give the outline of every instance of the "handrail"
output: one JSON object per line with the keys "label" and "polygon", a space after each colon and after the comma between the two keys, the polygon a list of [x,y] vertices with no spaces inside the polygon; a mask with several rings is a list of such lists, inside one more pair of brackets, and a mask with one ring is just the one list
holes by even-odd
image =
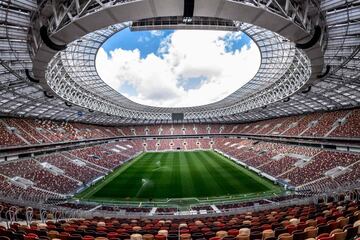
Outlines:
{"label": "handrail", "polygon": [[[162,217],[171,219],[176,218],[187,218],[195,216],[189,212],[164,212],[155,214],[151,216],[145,213],[112,211],[103,210],[89,211],[90,210],[75,209],[53,205],[41,204],[33,202],[22,201],[11,199],[5,197],[2,201],[22,206],[26,205],[35,208],[40,209],[40,221],[46,221],[47,217],[43,214],[57,212],[58,216],[55,220],[79,218],[89,218],[102,216],[103,217],[128,218],[157,218]],[[255,212],[276,208],[295,205],[314,204],[318,204],[320,199],[327,202],[330,197],[337,199],[341,195],[345,195],[352,200],[358,201],[360,198],[359,194],[360,190],[360,182],[349,185],[341,187],[341,188],[311,195],[305,198],[299,199],[292,199],[278,202],[274,202],[267,204],[229,209],[223,210],[220,214],[213,211],[202,214],[199,216],[206,217],[225,215],[229,215],[238,214],[250,211]],[[17,207],[15,211],[9,209],[7,212],[11,211],[11,217],[5,221],[15,221],[17,214]]]}

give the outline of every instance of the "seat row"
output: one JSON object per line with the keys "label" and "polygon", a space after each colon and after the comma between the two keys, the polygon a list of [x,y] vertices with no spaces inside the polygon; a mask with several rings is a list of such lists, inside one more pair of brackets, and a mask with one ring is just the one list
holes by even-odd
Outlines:
{"label": "seat row", "polygon": [[[276,208],[255,212],[249,212],[233,215],[223,215],[212,217],[205,217],[197,216],[189,218],[177,218],[164,220],[160,218],[143,218],[139,219],[123,218],[105,218],[101,216],[87,219],[76,219],[55,221],[51,219],[43,223],[33,222],[28,226],[13,222],[8,228],[0,227],[0,235],[3,240],[48,240],[52,239],[71,240],[123,240],[127,239],[136,240],[237,240],[306,240],[353,240],[360,236],[360,204],[356,199],[350,200],[339,198],[341,200],[313,204]],[[18,207],[18,218],[23,218],[25,214],[25,208]],[[39,217],[39,210],[34,208],[34,216]],[[4,211],[12,205],[5,205]]]}
{"label": "seat row", "polygon": [[292,116],[249,123],[231,124],[177,124],[157,125],[109,127],[78,123],[60,122],[45,120],[40,120],[17,118],[4,118],[0,119],[0,146],[27,145],[88,139],[113,137],[118,136],[131,136],[184,135],[209,134],[230,133],[260,135],[302,136],[329,137],[341,137],[360,138],[360,128],[358,121],[360,114],[360,109],[353,109],[349,110],[342,110],[330,112],[313,113],[305,115]]}

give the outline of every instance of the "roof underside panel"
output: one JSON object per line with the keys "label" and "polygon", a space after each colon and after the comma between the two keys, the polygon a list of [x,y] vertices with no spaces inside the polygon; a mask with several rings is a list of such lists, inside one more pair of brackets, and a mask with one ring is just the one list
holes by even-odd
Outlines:
{"label": "roof underside panel", "polygon": [[[330,71],[325,77],[313,83],[308,91],[296,93],[285,101],[280,101],[240,114],[230,114],[220,117],[204,118],[200,116],[186,122],[205,122],[243,122],[311,112],[353,107],[360,105],[360,18],[360,0],[322,0],[320,6],[326,17],[328,36],[328,40],[325,55],[325,65],[330,66]],[[169,120],[141,120],[134,118],[123,118],[112,116],[99,112],[90,111],[86,108],[68,104],[58,96],[49,95],[44,88],[35,82],[31,81],[26,74],[26,70],[32,70],[32,63],[28,46],[29,37],[28,33],[32,14],[38,8],[36,0],[13,0],[0,2],[0,115],[23,116],[71,121],[78,121],[105,124],[165,123]],[[105,85],[99,85],[99,81],[95,81],[97,74],[89,72],[89,68],[93,68],[92,62],[99,44],[103,42],[110,35],[119,30],[114,28],[107,28],[95,35],[91,36],[93,41],[83,42],[76,46],[77,55],[73,53],[69,55],[63,54],[68,66],[75,66],[72,70],[79,80],[91,87],[93,92],[103,92],[109,90]],[[236,94],[229,97],[226,101],[231,102],[236,100],[240,94],[244,96],[250,95],[254,89],[267,86],[267,77],[275,73],[268,63],[267,68],[263,68],[259,79],[251,84],[246,85]],[[126,108],[130,106],[128,101],[109,91],[108,97],[115,101],[121,101]],[[263,63],[270,62],[274,60],[270,56],[263,59]],[[146,106],[139,106],[139,110],[148,110]],[[213,104],[214,109],[223,106],[220,104]],[[253,33],[253,37],[260,36],[261,32]],[[261,44],[271,44],[271,37],[268,42],[261,42]],[[257,31],[254,29],[249,28],[248,31]],[[267,54],[264,49],[263,54]]]}

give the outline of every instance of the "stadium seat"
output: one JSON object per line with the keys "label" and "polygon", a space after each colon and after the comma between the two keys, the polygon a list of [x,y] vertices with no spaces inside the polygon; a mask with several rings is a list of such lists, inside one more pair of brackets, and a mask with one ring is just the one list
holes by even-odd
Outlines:
{"label": "stadium seat", "polygon": [[267,229],[262,232],[263,238],[264,239],[271,237],[275,237],[275,234],[273,230],[271,229]]}
{"label": "stadium seat", "polygon": [[82,240],[92,240],[96,239],[92,236],[87,235],[83,236]]}
{"label": "stadium seat", "polygon": [[236,236],[239,235],[239,230],[235,229],[232,229],[228,230],[228,235],[232,236]]}
{"label": "stadium seat", "polygon": [[221,239],[224,240],[234,240],[237,238],[233,236],[228,236],[230,235],[226,236],[223,238]]}
{"label": "stadium seat", "polygon": [[225,231],[217,231],[216,233],[216,237],[223,238],[227,236],[229,234]]}
{"label": "stadium seat", "polygon": [[156,233],[155,238],[157,240],[166,240],[166,236],[157,234]]}
{"label": "stadium seat", "polygon": [[318,233],[319,235],[323,233],[329,233],[330,231],[330,226],[327,224],[320,224],[316,227],[318,227]]}
{"label": "stadium seat", "polygon": [[320,236],[322,237],[318,237],[317,240],[334,240],[334,237],[332,236]]}
{"label": "stadium seat", "polygon": [[215,237],[216,235],[214,232],[210,231],[209,231],[204,234],[204,235],[206,239],[209,239]]}
{"label": "stadium seat", "polygon": [[275,233],[275,237],[277,237],[281,235],[281,234],[288,233],[288,230],[286,228],[282,227],[276,227],[274,230]]}
{"label": "stadium seat", "polygon": [[167,237],[168,235],[168,230],[162,229],[163,230],[159,230],[158,233],[159,235],[163,235]]}
{"label": "stadium seat", "polygon": [[349,223],[349,218],[347,217],[342,216],[338,218],[336,219],[338,220],[336,220],[338,224],[339,227],[342,228]]}
{"label": "stadium seat", "polygon": [[239,235],[245,234],[246,235],[250,235],[250,231],[252,231],[248,228],[240,228],[239,231]]}
{"label": "stadium seat", "polygon": [[303,222],[301,222],[297,224],[297,230],[299,230],[304,231],[304,230],[307,226],[307,224]]}
{"label": "stadium seat", "polygon": [[317,225],[317,224],[316,220],[312,219],[308,219],[306,222],[307,225],[310,226],[316,227]]}
{"label": "stadium seat", "polygon": [[347,234],[346,232],[340,231],[339,232],[331,233],[330,236],[333,236],[335,240],[346,240]]}
{"label": "stadium seat", "polygon": [[285,227],[289,233],[292,234],[297,228],[297,226],[292,224],[289,224]]}
{"label": "stadium seat", "polygon": [[33,233],[29,233],[24,236],[24,240],[35,240],[39,239],[38,235],[37,235]]}
{"label": "stadium seat", "polygon": [[[150,234],[146,233],[148,234],[144,234],[143,236],[143,240],[152,240],[154,239],[154,235]],[[174,234],[169,234],[168,236],[168,240],[178,240],[178,236]]]}
{"label": "stadium seat", "polygon": [[241,234],[237,236],[236,239],[241,240],[250,240],[250,235],[245,234]]}
{"label": "stadium seat", "polygon": [[134,233],[130,235],[130,240],[142,240],[142,235],[137,233]]}
{"label": "stadium seat", "polygon": [[[200,232],[195,232],[191,234],[191,238],[194,240],[196,240],[200,238],[204,238],[204,234]],[[169,237],[168,238],[169,240]]]}
{"label": "stadium seat", "polygon": [[262,239],[263,235],[262,232],[258,231],[253,232],[253,230],[250,235],[250,240],[261,239]]}
{"label": "stadium seat", "polygon": [[306,232],[306,237],[309,238],[315,238],[318,234],[317,235],[318,231],[318,229],[317,228],[313,226],[310,226],[304,229],[305,234]]}
{"label": "stadium seat", "polygon": [[221,238],[216,236],[217,237],[212,237],[208,239],[210,240],[221,240]]}
{"label": "stadium seat", "polygon": [[307,237],[307,233],[300,230],[296,230],[292,232],[293,238],[293,240],[301,240],[306,238]]}
{"label": "stadium seat", "polygon": [[282,234],[278,235],[278,239],[281,240],[293,240],[293,236],[291,234],[287,233],[280,233]]}
{"label": "stadium seat", "polygon": [[275,237],[268,237],[264,238],[264,240],[277,240],[277,238]]}
{"label": "stadium seat", "polygon": [[81,240],[82,238],[83,237],[79,234],[71,234],[68,238],[68,240]]}

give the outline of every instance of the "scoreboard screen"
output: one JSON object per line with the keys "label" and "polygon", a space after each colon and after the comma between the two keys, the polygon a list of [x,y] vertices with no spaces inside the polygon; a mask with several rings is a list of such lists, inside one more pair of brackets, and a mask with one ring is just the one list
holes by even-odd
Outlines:
{"label": "scoreboard screen", "polygon": [[184,118],[184,113],[172,113],[172,120],[175,121],[182,121]]}

